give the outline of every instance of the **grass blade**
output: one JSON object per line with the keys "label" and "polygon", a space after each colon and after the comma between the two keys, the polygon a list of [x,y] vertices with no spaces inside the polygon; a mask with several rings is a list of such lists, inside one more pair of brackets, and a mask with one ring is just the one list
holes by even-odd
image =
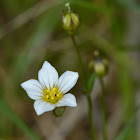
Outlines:
{"label": "grass blade", "polygon": [[31,140],[39,140],[39,139],[33,131],[32,133],[32,131],[19,117],[10,109],[9,108],[1,99],[0,104],[0,112],[2,112],[4,114],[13,122],[28,136]]}
{"label": "grass blade", "polygon": [[136,120],[136,116],[134,116],[129,122],[126,126],[120,133],[115,140],[126,140],[128,135],[131,131],[131,130],[135,128],[134,127]]}

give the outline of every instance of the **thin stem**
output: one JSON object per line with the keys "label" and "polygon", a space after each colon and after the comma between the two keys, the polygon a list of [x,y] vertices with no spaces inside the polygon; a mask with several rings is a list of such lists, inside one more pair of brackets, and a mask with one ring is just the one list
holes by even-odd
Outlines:
{"label": "thin stem", "polygon": [[[84,83],[87,90],[87,77],[86,72],[84,68],[84,65],[83,65],[79,50],[78,49],[77,44],[75,40],[75,38],[72,34],[71,37],[74,47],[75,51],[77,55],[78,59],[82,72],[83,77],[84,79]],[[89,119],[90,123],[91,131],[92,140],[95,140],[95,130],[93,120],[93,114],[92,109],[93,111],[92,106],[91,96],[90,95],[86,96],[87,98],[88,105]]]}
{"label": "thin stem", "polygon": [[93,111],[92,106],[91,96],[89,95],[90,96],[85,96],[87,97],[88,105],[89,121],[90,123],[91,132],[92,140],[96,140],[95,129],[93,121],[93,114],[92,109]]}
{"label": "thin stem", "polygon": [[108,140],[107,133],[107,111],[105,99],[104,93],[105,95],[105,90],[104,83],[102,78],[99,78],[100,83],[102,92],[101,97],[102,113],[103,119],[103,136],[104,140]]}
{"label": "thin stem", "polygon": [[83,78],[84,78],[85,86],[86,86],[87,79],[86,76],[86,72],[84,68],[80,54],[78,49],[77,44],[75,40],[75,38],[72,34],[71,37],[74,47],[75,51],[77,55],[78,59],[82,72]]}

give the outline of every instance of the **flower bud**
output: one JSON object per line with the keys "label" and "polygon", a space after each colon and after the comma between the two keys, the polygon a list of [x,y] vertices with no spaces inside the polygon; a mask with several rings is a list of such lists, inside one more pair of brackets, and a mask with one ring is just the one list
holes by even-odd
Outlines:
{"label": "flower bud", "polygon": [[56,117],[60,117],[64,114],[66,107],[58,107],[60,108],[55,108],[53,111],[53,115]]}
{"label": "flower bud", "polygon": [[97,50],[95,50],[93,54],[94,55],[94,59],[89,63],[89,69],[94,70],[94,71],[98,77],[102,77],[106,75],[108,73],[109,67],[109,62],[107,58],[102,54],[101,56],[101,53]]}
{"label": "flower bud", "polygon": [[103,59],[99,59],[95,60],[94,65],[94,70],[97,76],[101,77],[106,75],[108,73],[109,65],[109,61],[105,58]]}
{"label": "flower bud", "polygon": [[96,62],[94,66],[94,70],[97,76],[101,76],[105,75],[105,67],[103,63],[101,62]]}
{"label": "flower bud", "polygon": [[62,19],[63,27],[68,33],[73,34],[79,26],[80,23],[78,14],[75,13],[70,11],[70,7],[69,4],[66,4],[66,5],[68,8],[68,12],[62,16]]}

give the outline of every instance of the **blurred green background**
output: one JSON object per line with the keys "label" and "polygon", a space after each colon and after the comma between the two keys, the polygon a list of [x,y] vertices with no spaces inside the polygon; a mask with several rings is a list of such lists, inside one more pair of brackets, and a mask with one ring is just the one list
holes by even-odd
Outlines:
{"label": "blurred green background", "polygon": [[[140,101],[140,91],[139,87],[140,79],[140,67],[139,63],[140,55],[139,56],[140,44],[140,8],[139,1],[135,0],[62,0],[0,0],[0,84],[0,140],[31,140],[45,139],[62,140],[64,139],[69,140],[91,140],[90,130],[87,112],[84,109],[82,114],[80,103],[83,101],[84,96],[81,91],[83,90],[83,85],[81,73],[77,59],[70,36],[62,29],[62,25],[61,18],[63,10],[67,11],[65,4],[66,2],[70,2],[72,10],[78,13],[80,18],[80,26],[75,35],[76,39],[88,76],[92,73],[89,69],[89,64],[93,58],[93,51],[97,48],[108,56],[110,63],[110,67],[109,74],[105,77],[106,99],[108,114],[108,134],[109,140],[136,140],[140,140],[140,117],[135,118],[136,113],[138,117],[138,112]],[[23,82],[29,79],[37,79],[37,74],[42,65],[45,60],[50,62],[57,70],[60,76],[66,70],[78,71],[80,75],[79,81],[75,87],[71,92],[76,96],[79,104],[78,109],[75,114],[73,112],[74,108],[67,108],[65,114],[60,118],[55,118],[50,111],[50,113],[46,113],[38,117],[33,108],[33,102],[27,95],[20,85]],[[97,92],[96,100],[93,96],[94,120],[96,129],[97,139],[102,140],[102,129],[101,108],[99,99],[100,97],[100,90],[98,90],[98,80],[96,80],[92,95]],[[69,121],[72,123],[70,126],[65,123]],[[66,119],[68,115],[71,120]],[[57,137],[51,139],[52,135]],[[80,118],[76,117],[80,114]]]}

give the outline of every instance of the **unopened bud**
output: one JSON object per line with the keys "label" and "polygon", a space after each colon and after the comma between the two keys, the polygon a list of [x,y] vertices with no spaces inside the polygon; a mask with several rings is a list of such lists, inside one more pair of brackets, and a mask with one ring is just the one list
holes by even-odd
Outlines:
{"label": "unopened bud", "polygon": [[109,69],[109,59],[108,61],[106,54],[105,56],[104,52],[100,51],[96,49],[95,51],[94,49],[93,55],[93,59],[89,64],[89,68],[90,70],[94,70],[94,72],[95,72],[97,76],[102,77],[106,75],[108,73]]}
{"label": "unopened bud", "polygon": [[106,74],[105,65],[101,62],[96,62],[94,66],[94,70],[97,76],[104,76]]}

